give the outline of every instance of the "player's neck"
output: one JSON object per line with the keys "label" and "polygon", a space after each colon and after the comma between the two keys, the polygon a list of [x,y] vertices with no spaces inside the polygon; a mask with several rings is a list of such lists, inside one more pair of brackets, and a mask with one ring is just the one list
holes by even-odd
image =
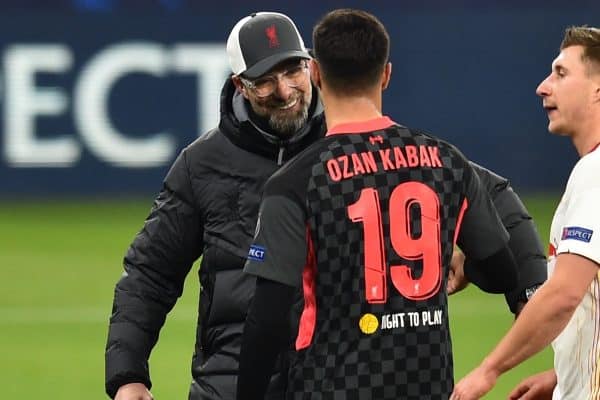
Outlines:
{"label": "player's neck", "polygon": [[325,117],[329,128],[341,124],[365,121],[374,119],[382,116],[381,107],[381,94],[379,91],[379,96],[369,95],[345,96],[334,96],[322,93]]}
{"label": "player's neck", "polygon": [[572,136],[573,143],[580,157],[584,156],[597,147],[600,142],[600,113],[598,113],[596,118],[592,118],[573,135]]}

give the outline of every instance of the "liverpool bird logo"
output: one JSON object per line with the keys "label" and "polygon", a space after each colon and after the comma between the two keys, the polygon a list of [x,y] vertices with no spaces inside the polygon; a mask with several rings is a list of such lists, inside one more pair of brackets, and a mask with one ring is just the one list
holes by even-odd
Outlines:
{"label": "liverpool bird logo", "polygon": [[277,35],[277,33],[275,25],[271,25],[265,29],[265,33],[269,41],[269,48],[279,47],[280,44]]}

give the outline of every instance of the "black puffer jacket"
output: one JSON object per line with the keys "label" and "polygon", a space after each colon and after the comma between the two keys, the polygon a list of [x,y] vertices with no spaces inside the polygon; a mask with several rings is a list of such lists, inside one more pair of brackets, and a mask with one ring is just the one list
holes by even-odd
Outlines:
{"label": "black puffer jacket", "polygon": [[[283,163],[325,133],[322,109],[314,89],[308,126],[285,143],[261,130],[249,120],[244,99],[236,91],[232,82],[228,79],[221,94],[221,120],[218,128],[206,133],[182,151],[164,180],[164,184],[143,227],[131,245],[124,259],[125,273],[116,286],[106,352],[106,391],[112,398],[121,385],[132,382],[141,382],[151,387],[147,361],[166,316],[182,293],[185,278],[194,262],[202,255],[199,277],[201,288],[196,346],[192,365],[193,379],[189,399],[234,399],[242,329],[254,288],[254,280],[241,272],[253,237],[263,185],[267,178]],[[281,382],[274,382],[271,399],[282,398]]]}
{"label": "black puffer jacket", "polygon": [[[535,225],[526,208],[519,197],[513,190],[508,180],[475,163],[471,162],[482,184],[486,188],[503,223],[510,235],[509,246],[517,262],[519,274],[519,283],[513,291],[505,294],[506,301],[511,311],[515,313],[527,302],[533,291],[547,279],[547,265],[543,247]],[[465,272],[468,278],[484,290],[489,284],[477,268],[471,268],[471,262],[467,259],[465,263]]]}

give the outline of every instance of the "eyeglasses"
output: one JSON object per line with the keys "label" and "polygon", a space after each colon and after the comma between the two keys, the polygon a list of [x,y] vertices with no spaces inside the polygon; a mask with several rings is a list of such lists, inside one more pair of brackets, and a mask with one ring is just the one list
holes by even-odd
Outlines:
{"label": "eyeglasses", "polygon": [[294,88],[299,86],[305,82],[306,76],[304,72],[307,67],[306,61],[302,61],[301,63],[282,72],[261,77],[254,80],[249,80],[240,76],[240,80],[244,83],[245,86],[254,91],[257,97],[263,98],[268,96],[275,92],[280,79],[290,87]]}

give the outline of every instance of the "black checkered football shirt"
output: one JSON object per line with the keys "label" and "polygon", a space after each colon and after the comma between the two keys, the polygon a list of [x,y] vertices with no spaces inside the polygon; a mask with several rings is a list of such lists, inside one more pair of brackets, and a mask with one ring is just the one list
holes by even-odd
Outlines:
{"label": "black checkered football shirt", "polygon": [[453,366],[446,291],[448,269],[455,242],[470,257],[483,260],[507,244],[508,236],[486,192],[466,159],[456,148],[432,136],[402,127],[384,117],[365,123],[339,126],[286,165],[271,178],[265,187],[255,239],[245,268],[246,272],[292,286],[302,287],[305,303],[299,326],[295,355],[291,366],[288,399],[448,399],[453,387]]}

